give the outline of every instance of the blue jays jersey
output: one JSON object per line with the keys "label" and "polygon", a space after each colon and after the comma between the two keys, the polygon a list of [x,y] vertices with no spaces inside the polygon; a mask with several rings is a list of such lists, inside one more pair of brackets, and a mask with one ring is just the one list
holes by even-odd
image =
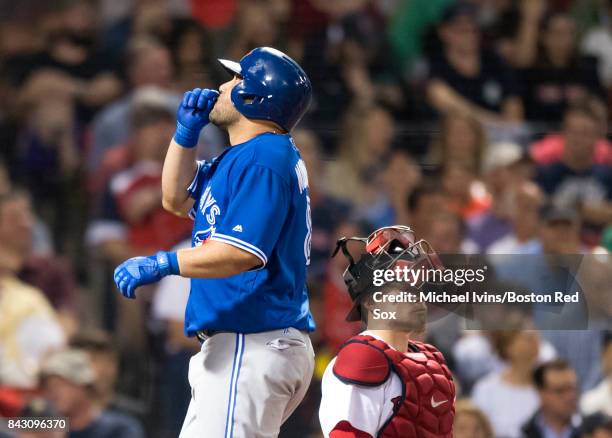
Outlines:
{"label": "blue jays jersey", "polygon": [[311,222],[306,168],[290,135],[263,133],[246,142],[230,147],[210,162],[199,161],[197,173],[188,190],[195,201],[191,214],[195,222],[192,235],[192,246],[206,245],[207,240],[214,240],[237,247],[256,256],[262,262],[258,268],[229,277],[217,279],[191,279],[191,290],[186,310],[185,333],[192,337],[198,330],[215,330],[252,333],[290,327],[310,331],[315,329],[314,321],[310,312],[306,286],[306,271],[310,256]]}

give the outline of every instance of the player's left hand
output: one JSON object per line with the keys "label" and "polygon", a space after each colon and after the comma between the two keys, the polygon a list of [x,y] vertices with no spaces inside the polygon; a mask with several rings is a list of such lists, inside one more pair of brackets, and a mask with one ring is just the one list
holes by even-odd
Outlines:
{"label": "player's left hand", "polygon": [[150,284],[158,281],[165,276],[171,274],[168,259],[168,254],[164,252],[160,252],[155,255],[143,257],[141,256],[128,259],[116,268],[114,274],[114,280],[118,288],[124,296],[131,299],[135,299],[135,289],[140,286]]}

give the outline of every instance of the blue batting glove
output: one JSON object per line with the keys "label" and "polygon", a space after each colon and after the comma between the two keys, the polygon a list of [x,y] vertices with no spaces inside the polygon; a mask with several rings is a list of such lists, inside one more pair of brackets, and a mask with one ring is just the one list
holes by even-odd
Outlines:
{"label": "blue batting glove", "polygon": [[160,251],[155,256],[137,257],[131,258],[124,262],[115,269],[114,276],[114,280],[118,288],[124,296],[131,299],[135,299],[135,289],[140,286],[153,283],[168,275],[180,275],[176,252],[166,252]]}
{"label": "blue batting glove", "polygon": [[209,123],[209,115],[220,93],[216,90],[196,88],[185,93],[182,101],[177,110],[177,125],[174,137],[176,143],[186,148],[192,148],[197,144],[200,132],[205,125]]}

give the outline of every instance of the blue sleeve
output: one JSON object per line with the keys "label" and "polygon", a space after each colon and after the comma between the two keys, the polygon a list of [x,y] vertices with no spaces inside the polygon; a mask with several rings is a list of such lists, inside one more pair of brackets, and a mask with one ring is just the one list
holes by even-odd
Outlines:
{"label": "blue sleeve", "polygon": [[276,173],[268,168],[256,164],[245,168],[241,171],[238,178],[233,179],[230,202],[221,222],[212,234],[211,239],[235,246],[257,256],[264,267],[276,244],[290,207],[290,192],[287,182]]}
{"label": "blue sleeve", "polygon": [[204,160],[200,160],[202,161],[197,161],[197,169],[194,178],[191,183],[187,189],[190,197],[196,201],[189,212],[189,216],[194,220],[196,213],[196,205],[202,193],[203,188],[206,186],[207,179],[209,178],[209,173],[212,163],[207,162]]}
{"label": "blue sleeve", "polygon": [[194,178],[191,183],[187,189],[188,193],[193,199],[198,200],[202,192],[202,189],[205,187],[209,172],[212,163],[202,160],[197,162],[197,169]]}

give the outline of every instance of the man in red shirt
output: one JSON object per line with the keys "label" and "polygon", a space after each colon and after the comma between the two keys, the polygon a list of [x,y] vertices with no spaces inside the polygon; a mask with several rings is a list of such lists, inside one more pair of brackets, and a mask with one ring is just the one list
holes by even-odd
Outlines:
{"label": "man in red shirt", "polygon": [[[339,239],[336,252],[341,249],[350,262],[343,279],[355,304],[346,320],[361,320],[367,330],[348,340],[326,369],[322,383],[322,399],[319,416],[325,438],[371,438],[375,437],[430,438],[452,438],[455,391],[452,377],[441,353],[433,346],[414,340],[422,337],[425,329],[427,310],[425,303],[420,300],[419,292],[423,285],[423,272],[443,269],[439,259],[427,242],[423,240],[416,241],[414,233],[406,225],[380,228],[366,238]],[[355,240],[365,243],[366,251],[356,262],[347,248],[348,240]],[[384,282],[391,273],[394,280]]]}

